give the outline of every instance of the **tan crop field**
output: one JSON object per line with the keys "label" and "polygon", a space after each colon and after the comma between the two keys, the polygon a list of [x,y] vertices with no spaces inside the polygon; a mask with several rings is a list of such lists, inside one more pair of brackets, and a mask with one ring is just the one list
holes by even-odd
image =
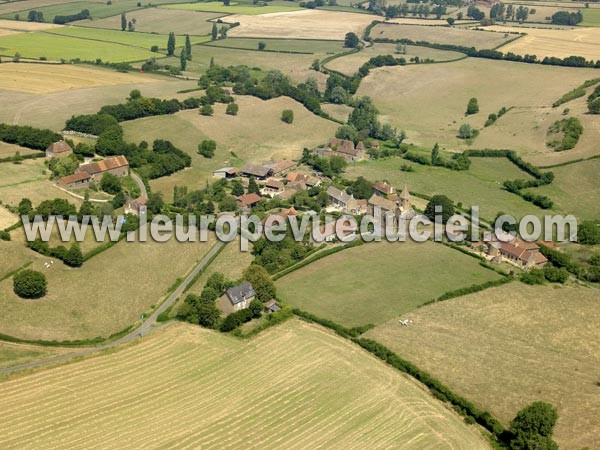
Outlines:
{"label": "tan crop field", "polygon": [[359,68],[371,58],[380,55],[392,55],[398,58],[405,58],[408,63],[412,58],[417,57],[422,60],[429,59],[436,61],[445,61],[457,59],[464,57],[465,55],[459,52],[438,50],[425,47],[413,46],[407,46],[405,55],[396,53],[396,44],[377,43],[364,49],[357,53],[354,53],[337,58],[326,64],[326,68],[337,71],[350,76],[357,72]]}
{"label": "tan crop field", "polygon": [[[23,125],[29,125],[41,128],[48,128],[59,131],[64,128],[65,121],[73,115],[95,113],[104,105],[124,102],[132,89],[139,89],[144,96],[151,97],[171,98],[177,96],[176,91],[192,88],[197,85],[195,81],[186,81],[146,74],[129,76],[136,76],[135,81],[125,84],[109,85],[76,89],[46,94],[36,94],[14,91],[0,90],[3,101],[3,106],[0,110],[0,122]],[[117,72],[106,71],[105,77],[120,76]],[[48,69],[49,65],[43,65],[51,74],[54,66]],[[47,80],[50,85],[56,86],[55,81]],[[141,83],[146,78],[156,81]],[[192,95],[188,94],[186,98]]]}
{"label": "tan crop field", "polygon": [[491,30],[499,32],[525,32],[527,35],[498,49],[503,52],[511,52],[522,55],[527,54],[532,54],[537,55],[538,59],[548,56],[553,56],[562,58],[574,55],[594,60],[600,59],[600,28],[596,27],[584,28],[576,28],[568,30],[547,29],[539,28],[529,28],[525,29],[515,27],[494,25],[496,26],[486,27],[487,30]]}
{"label": "tan crop field", "polygon": [[[190,110],[167,116],[145,118],[123,123],[126,139],[136,142],[144,139],[148,141],[158,138],[168,139],[192,156],[192,164],[190,168],[167,177],[151,181],[152,189],[163,193],[166,199],[171,199],[174,185],[187,185],[192,189],[204,188],[207,180],[212,181],[212,172],[216,169],[229,165],[240,166],[245,162],[263,163],[273,160],[287,158],[300,158],[304,147],[311,148],[326,141],[334,134],[338,124],[328,120],[315,116],[298,103],[286,97],[282,97],[265,101],[249,96],[236,96],[235,100],[239,107],[238,116],[225,115],[225,105],[219,104],[215,105],[215,114],[211,117],[200,116],[197,110]],[[217,151],[213,158],[207,159],[197,154],[198,144],[205,139],[214,139],[217,143]],[[290,125],[279,120],[283,109],[292,109],[294,113],[294,122]]]}
{"label": "tan crop field", "polygon": [[[219,13],[195,12],[171,9],[155,8],[149,8],[129,12],[127,15],[128,20],[136,19],[135,28],[137,32],[149,32],[161,34],[167,34],[170,32],[180,35],[188,34],[193,35],[205,35],[210,33],[212,28],[212,23],[207,21],[223,15]],[[121,30],[121,15],[117,15],[107,18],[92,20],[84,20],[75,22],[72,24],[86,27],[107,28],[112,29]]]}
{"label": "tan crop field", "polygon": [[402,327],[394,320],[367,332],[368,336],[382,343],[415,364],[479,406],[487,410],[507,424],[523,406],[537,400],[550,402],[557,408],[559,417],[554,436],[562,449],[600,448],[600,404],[597,400],[599,388],[600,344],[598,333],[600,292],[586,288],[547,286],[532,287],[515,282],[500,287],[425,307],[403,316],[414,321],[413,326]]}
{"label": "tan crop field", "polygon": [[347,32],[355,32],[360,36],[364,30],[373,20],[372,15],[318,10],[305,10],[301,11],[254,15],[235,15],[227,17],[225,21],[229,23],[239,22],[240,26],[233,29],[227,34],[231,37],[293,38],[302,39],[316,39],[343,40]]}
{"label": "tan crop field", "polygon": [[121,84],[144,84],[162,81],[160,78],[131,73],[123,73],[112,70],[94,68],[85,66],[70,65],[46,64],[7,63],[0,65],[0,84],[3,89],[36,94],[44,94],[102,86],[111,86]]}
{"label": "tan crop field", "polygon": [[486,31],[481,31],[461,28],[392,24],[377,24],[371,31],[370,37],[374,39],[409,39],[413,41],[426,41],[431,43],[459,45],[469,47],[474,47],[478,49],[491,49],[497,47],[511,39],[515,39],[516,35],[508,35],[503,32],[494,33]]}
{"label": "tan crop field", "polygon": [[19,219],[17,215],[12,213],[3,206],[0,206],[0,230],[3,230],[15,224]]}
{"label": "tan crop field", "polygon": [[[57,28],[64,26],[51,23],[28,22],[8,20],[4,19],[0,19],[0,29],[9,30],[20,32],[33,31],[40,31]],[[0,11],[2,8],[0,5]]]}
{"label": "tan crop field", "polygon": [[[407,131],[409,141],[420,145],[433,146],[436,142],[452,150],[468,148],[463,141],[457,138],[459,127],[464,122],[481,130],[489,114],[498,112],[502,107],[531,108],[548,108],[565,93],[598,75],[597,70],[536,65],[472,58],[441,64],[413,65],[401,67],[387,67],[374,70],[363,81],[358,91],[358,95],[369,95],[374,101],[384,121]],[[505,133],[493,141],[487,141],[485,145],[494,148],[507,148],[511,142]],[[478,114],[465,117],[466,106],[471,97],[477,97],[480,110]],[[510,88],[489,81],[491,76],[501,79],[511,80]],[[480,148],[479,142],[476,138],[471,148]],[[495,126],[502,123],[502,117]]]}
{"label": "tan crop field", "polygon": [[128,243],[123,241],[89,260],[81,268],[73,269],[57,261],[47,270],[42,263],[51,259],[43,257],[36,258],[30,268],[44,272],[48,280],[48,293],[40,300],[24,300],[13,294],[11,277],[0,283],[0,304],[3,310],[0,320],[0,333],[25,339],[56,340],[68,340],[93,338],[98,336],[107,337],[126,328],[137,321],[141,314],[160,302],[162,298],[177,279],[184,276],[206,253],[211,247],[211,243],[179,243],[173,239],[165,243],[156,243],[150,239],[145,243]]}
{"label": "tan crop field", "polygon": [[477,260],[440,244],[430,242],[416,243],[410,239],[405,242],[388,243],[384,242],[366,244],[330,255],[279,279],[276,284],[281,299],[293,306],[348,327],[361,326],[370,323],[379,324],[412,310],[448,291],[497,279],[499,275],[478,265]]}
{"label": "tan crop field", "polygon": [[0,4],[0,14],[4,14],[19,11],[30,8],[34,9],[46,6],[72,2],[75,0],[27,0],[26,2],[22,1],[13,1]]}
{"label": "tan crop field", "polygon": [[124,448],[128,446],[182,448],[299,448],[316,447],[341,449],[398,448],[410,443],[412,448],[457,449],[488,449],[488,445],[475,428],[467,426],[462,419],[447,409],[415,383],[348,342],[313,325],[292,320],[267,331],[247,342],[189,325],[176,325],[113,353],[34,373],[0,383],[3,419],[0,425],[0,444],[2,448],[45,447]]}
{"label": "tan crop field", "polygon": [[14,156],[18,152],[21,156],[33,154],[38,154],[41,153],[37,150],[33,150],[13,144],[9,144],[4,142],[0,142],[0,159]]}

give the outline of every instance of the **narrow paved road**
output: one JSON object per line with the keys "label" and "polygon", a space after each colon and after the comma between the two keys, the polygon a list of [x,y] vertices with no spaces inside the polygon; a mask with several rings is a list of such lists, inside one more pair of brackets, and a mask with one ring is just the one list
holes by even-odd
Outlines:
{"label": "narrow paved road", "polygon": [[209,265],[211,260],[220,250],[226,243],[218,241],[196,266],[186,277],[178,287],[141,325],[131,332],[119,339],[97,347],[93,347],[77,349],[70,353],[42,360],[0,369],[0,374],[12,372],[65,362],[77,357],[85,356],[95,353],[126,343],[131,342],[138,338],[164,327],[167,324],[161,324],[155,326],[158,315],[167,310],[183,294],[185,290],[199,272]]}
{"label": "narrow paved road", "polygon": [[148,198],[147,190],[145,185],[142,180],[141,177],[132,171],[130,171],[130,175],[133,180],[137,183],[140,188],[140,195],[146,197],[144,198]]}

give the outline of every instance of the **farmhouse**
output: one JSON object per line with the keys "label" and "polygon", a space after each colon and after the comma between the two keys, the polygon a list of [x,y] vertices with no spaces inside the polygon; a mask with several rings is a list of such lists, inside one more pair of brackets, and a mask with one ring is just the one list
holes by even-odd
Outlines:
{"label": "farmhouse", "polygon": [[365,145],[361,142],[355,147],[353,141],[335,138],[331,138],[326,147],[316,149],[315,153],[322,157],[342,156],[347,162],[360,161],[365,160]]}
{"label": "farmhouse", "polygon": [[215,170],[213,173],[213,177],[216,178],[221,179],[226,178],[228,179],[233,178],[237,175],[239,171],[237,168],[231,167],[226,167]]}
{"label": "farmhouse", "polygon": [[86,171],[81,173],[75,173],[75,174],[63,177],[58,180],[58,185],[63,188],[68,190],[90,186],[89,185],[92,179],[90,175]]}
{"label": "farmhouse", "polygon": [[296,166],[295,162],[287,160],[283,160],[271,163],[262,166],[269,169],[269,176],[274,177],[282,177],[286,175],[292,168]]}
{"label": "farmhouse", "polygon": [[284,192],[284,185],[282,181],[277,180],[273,178],[266,179],[266,181],[261,190],[261,194],[266,196],[273,197],[280,194]]}
{"label": "farmhouse", "polygon": [[288,183],[299,183],[299,182],[303,183],[307,186],[311,187],[315,186],[319,186],[321,183],[321,179],[317,177],[295,172],[291,172],[287,174],[286,179]]}
{"label": "farmhouse", "polygon": [[239,285],[228,289],[225,294],[220,297],[217,301],[217,306],[223,313],[228,314],[244,309],[248,308],[251,302],[255,299],[256,294],[252,286],[249,282],[245,281]]}
{"label": "farmhouse", "polygon": [[352,194],[349,194],[332,186],[330,186],[326,191],[328,195],[330,204],[337,209],[352,214],[360,214],[360,209],[359,205],[357,201]]}
{"label": "farmhouse", "polygon": [[129,175],[129,164],[125,156],[121,155],[117,156],[111,157],[98,162],[94,162],[82,165],[77,168],[75,172],[76,174],[85,172],[90,175],[91,179],[96,182],[99,182],[105,173],[110,173],[118,177],[123,177]]}
{"label": "farmhouse", "polygon": [[516,239],[511,242],[494,241],[488,246],[488,254],[499,261],[505,261],[517,266],[525,269],[536,268],[541,268],[545,266],[548,261],[546,257],[541,253],[539,245],[533,242],[526,242]]}
{"label": "farmhouse", "polygon": [[390,185],[386,182],[376,182],[373,187],[375,192],[375,195],[377,195],[381,197],[388,197],[388,196],[396,194],[396,188]]}
{"label": "farmhouse", "polygon": [[248,163],[241,170],[242,176],[247,177],[253,177],[260,180],[264,180],[269,174],[270,170],[269,168]]}
{"label": "farmhouse", "polygon": [[373,194],[367,201],[369,215],[374,215],[377,208],[379,208],[382,215],[390,212],[397,216],[399,213],[399,207],[397,203],[393,201],[376,194]]}
{"label": "farmhouse", "polygon": [[60,158],[68,156],[72,154],[73,150],[68,143],[63,140],[56,142],[52,143],[46,150],[46,158],[50,159],[53,158]]}
{"label": "farmhouse", "polygon": [[239,203],[241,208],[250,208],[256,205],[262,198],[258,194],[254,193],[249,193],[251,194],[245,194],[238,197],[237,196],[237,200]]}

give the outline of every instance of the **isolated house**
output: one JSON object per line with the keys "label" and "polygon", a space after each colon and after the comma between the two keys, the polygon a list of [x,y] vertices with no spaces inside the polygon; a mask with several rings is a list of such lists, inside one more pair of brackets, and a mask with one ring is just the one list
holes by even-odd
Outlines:
{"label": "isolated house", "polygon": [[224,295],[217,300],[217,306],[223,313],[228,314],[244,309],[248,308],[250,304],[255,298],[256,294],[252,286],[249,282],[245,281],[239,285],[228,289]]}
{"label": "isolated house", "polygon": [[73,149],[63,140],[52,143],[46,150],[46,158],[50,159],[53,158],[60,158],[68,156],[73,154]]}
{"label": "isolated house", "polygon": [[525,269],[534,268],[541,268],[545,266],[548,261],[546,257],[539,251],[540,247],[535,242],[526,242],[518,240],[514,240],[511,242],[503,242],[499,241],[491,243],[489,247],[489,255],[495,257],[499,257],[504,260]]}
{"label": "isolated house", "polygon": [[98,162],[94,162],[81,165],[76,169],[75,173],[86,173],[90,175],[93,181],[98,182],[100,181],[105,173],[110,173],[118,177],[123,177],[129,175],[129,164],[125,156],[120,155],[118,156],[110,157]]}
{"label": "isolated house", "polygon": [[75,174],[63,177],[58,180],[58,185],[68,190],[87,187],[90,183],[92,179],[90,175],[86,172],[79,173],[75,173]]}

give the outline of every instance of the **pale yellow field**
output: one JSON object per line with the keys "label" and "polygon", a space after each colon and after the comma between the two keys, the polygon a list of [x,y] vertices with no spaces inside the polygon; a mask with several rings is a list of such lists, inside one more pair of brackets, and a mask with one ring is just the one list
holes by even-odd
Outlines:
{"label": "pale yellow field", "polygon": [[39,31],[56,28],[64,26],[51,23],[28,22],[24,21],[16,21],[10,20],[0,19],[0,29],[12,30],[17,31]]}
{"label": "pale yellow field", "polygon": [[558,420],[554,436],[560,447],[565,449],[600,448],[600,402],[598,402],[600,374],[600,333],[598,327],[600,320],[600,292],[587,288],[548,286],[529,286],[516,282],[460,298],[431,305],[406,314],[403,318],[414,320],[413,326],[403,327],[393,320],[368,332],[367,336],[380,342],[426,371],[480,407],[488,410],[506,425],[524,405],[539,400],[552,403],[558,409]]}
{"label": "pale yellow field", "polygon": [[501,32],[503,31],[510,32],[522,32],[527,33],[527,35],[500,48],[498,50],[504,52],[511,52],[522,55],[527,54],[535,54],[540,59],[547,56],[553,56],[562,58],[574,55],[584,57],[588,59],[596,60],[600,59],[600,27],[578,28],[565,30],[534,28],[523,28],[494,25],[485,29]]}
{"label": "pale yellow field", "polygon": [[0,158],[12,157],[18,152],[22,155],[34,154],[39,153],[39,151],[30,149],[16,145],[3,142],[0,142]]}
{"label": "pale yellow field", "polygon": [[40,7],[57,4],[66,3],[72,2],[74,0],[29,0],[25,1],[13,1],[0,4],[0,14],[4,14],[12,12],[21,11],[29,8],[33,8]]}
{"label": "pale yellow field", "polygon": [[4,36],[21,33],[21,31],[14,30],[2,29],[0,27],[0,36]]}
{"label": "pale yellow field", "polygon": [[4,229],[13,225],[19,220],[18,216],[7,210],[4,206],[0,206],[0,230],[4,230]]}
{"label": "pale yellow field", "polygon": [[343,40],[347,32],[354,32],[361,36],[363,31],[373,20],[372,16],[365,14],[360,14],[319,10],[305,10],[301,11],[253,15],[237,15],[229,16],[224,20],[228,23],[239,22],[240,26],[229,31],[227,36],[234,37],[294,38],[309,39]]}
{"label": "pale yellow field", "polygon": [[0,406],[4,414],[0,426],[0,446],[4,449],[32,447],[41,448],[129,448],[133,446],[141,448],[230,448],[291,449],[314,448],[349,449],[383,448],[444,449],[489,449],[488,445],[475,428],[467,426],[462,419],[428,394],[417,384],[354,345],[313,325],[293,320],[268,330],[248,342],[189,325],[178,324],[116,352],[0,382]]}
{"label": "pale yellow field", "polygon": [[123,73],[111,70],[97,69],[83,66],[69,65],[10,63],[0,64],[0,84],[3,89],[36,94],[46,94],[77,89],[124,84],[141,84],[159,82],[157,78],[128,73]]}

